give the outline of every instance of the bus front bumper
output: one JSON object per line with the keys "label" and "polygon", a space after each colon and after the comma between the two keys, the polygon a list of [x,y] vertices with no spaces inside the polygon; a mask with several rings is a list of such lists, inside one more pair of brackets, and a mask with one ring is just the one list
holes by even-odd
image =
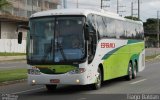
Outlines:
{"label": "bus front bumper", "polygon": [[46,74],[34,75],[28,74],[28,84],[33,85],[37,85],[52,84],[61,84],[76,85],[82,85],[91,84],[92,82],[87,79],[86,75],[81,73],[82,74],[70,74],[66,73],[66,74],[50,75]]}

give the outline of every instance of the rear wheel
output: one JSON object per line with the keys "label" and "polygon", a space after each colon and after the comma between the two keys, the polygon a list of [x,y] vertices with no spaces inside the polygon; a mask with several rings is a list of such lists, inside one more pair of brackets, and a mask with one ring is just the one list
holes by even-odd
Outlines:
{"label": "rear wheel", "polygon": [[98,72],[99,74],[97,78],[96,83],[95,83],[91,85],[94,90],[98,90],[101,86],[102,78],[102,76],[100,68],[98,68]]}
{"label": "rear wheel", "polygon": [[126,77],[127,80],[131,80],[132,78],[132,74],[133,72],[132,67],[133,69],[131,61],[128,66],[128,75]]}
{"label": "rear wheel", "polygon": [[133,69],[132,78],[135,79],[137,75],[137,64],[136,61],[133,65]]}
{"label": "rear wheel", "polygon": [[57,85],[46,85],[46,87],[48,91],[52,91],[56,90]]}

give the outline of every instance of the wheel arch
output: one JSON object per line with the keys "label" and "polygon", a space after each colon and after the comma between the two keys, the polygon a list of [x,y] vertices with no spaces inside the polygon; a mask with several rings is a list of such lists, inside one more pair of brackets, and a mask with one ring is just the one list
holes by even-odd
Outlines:
{"label": "wheel arch", "polygon": [[138,61],[139,60],[135,59],[134,62],[136,65],[136,70],[138,73]]}

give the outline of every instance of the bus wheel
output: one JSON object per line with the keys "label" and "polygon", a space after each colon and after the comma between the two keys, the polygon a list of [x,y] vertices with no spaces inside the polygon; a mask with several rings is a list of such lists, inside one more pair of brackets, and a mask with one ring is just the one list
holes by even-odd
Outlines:
{"label": "bus wheel", "polygon": [[102,78],[101,74],[102,76],[100,68],[98,68],[98,72],[99,74],[97,78],[96,83],[92,84],[92,88],[95,90],[98,90],[101,86]]}
{"label": "bus wheel", "polygon": [[50,91],[54,91],[56,89],[57,85],[46,85],[47,90]]}
{"label": "bus wheel", "polygon": [[137,75],[137,69],[136,71],[137,67],[137,63],[135,62],[134,61],[133,70],[132,78],[135,79]]}
{"label": "bus wheel", "polygon": [[132,67],[132,63],[130,62],[128,66],[128,74],[126,78],[127,80],[131,80],[132,78],[132,72],[133,74]]}

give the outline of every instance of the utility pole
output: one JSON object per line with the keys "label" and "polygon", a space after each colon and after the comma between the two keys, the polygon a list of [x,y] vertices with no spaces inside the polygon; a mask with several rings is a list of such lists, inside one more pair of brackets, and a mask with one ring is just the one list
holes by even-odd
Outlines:
{"label": "utility pole", "polygon": [[160,44],[159,43],[159,11],[157,11],[157,39],[158,43],[157,46],[159,49]]}
{"label": "utility pole", "polygon": [[32,15],[33,13],[33,0],[32,1]]}
{"label": "utility pole", "polygon": [[66,1],[67,0],[63,0],[63,8],[67,8],[66,4],[67,6]]}
{"label": "utility pole", "polygon": [[119,0],[117,0],[117,14],[119,14]]}
{"label": "utility pole", "polygon": [[133,2],[131,2],[131,16],[133,20]]}
{"label": "utility pole", "polygon": [[140,0],[138,0],[138,18],[140,21]]}
{"label": "utility pole", "polygon": [[78,0],[77,1],[77,9],[79,7],[78,4]]}
{"label": "utility pole", "polygon": [[137,16],[138,18],[138,14],[136,13],[133,12],[136,11],[138,12],[138,9],[134,7],[134,4],[136,3],[132,2],[131,3],[131,12],[132,20],[134,16]]}
{"label": "utility pole", "polygon": [[123,7],[126,7],[124,6],[120,6],[119,1],[120,0],[117,0],[117,14],[119,14],[121,12],[126,12],[124,11],[120,11],[119,9]]}
{"label": "utility pole", "polygon": [[101,0],[101,10],[103,7],[103,2],[102,4],[103,0]]}
{"label": "utility pole", "polygon": [[109,6],[111,5],[106,5],[104,6],[104,3],[103,5],[104,1],[108,2],[106,1],[111,1],[109,0],[101,0],[101,9],[103,9],[103,7],[111,7]]}

